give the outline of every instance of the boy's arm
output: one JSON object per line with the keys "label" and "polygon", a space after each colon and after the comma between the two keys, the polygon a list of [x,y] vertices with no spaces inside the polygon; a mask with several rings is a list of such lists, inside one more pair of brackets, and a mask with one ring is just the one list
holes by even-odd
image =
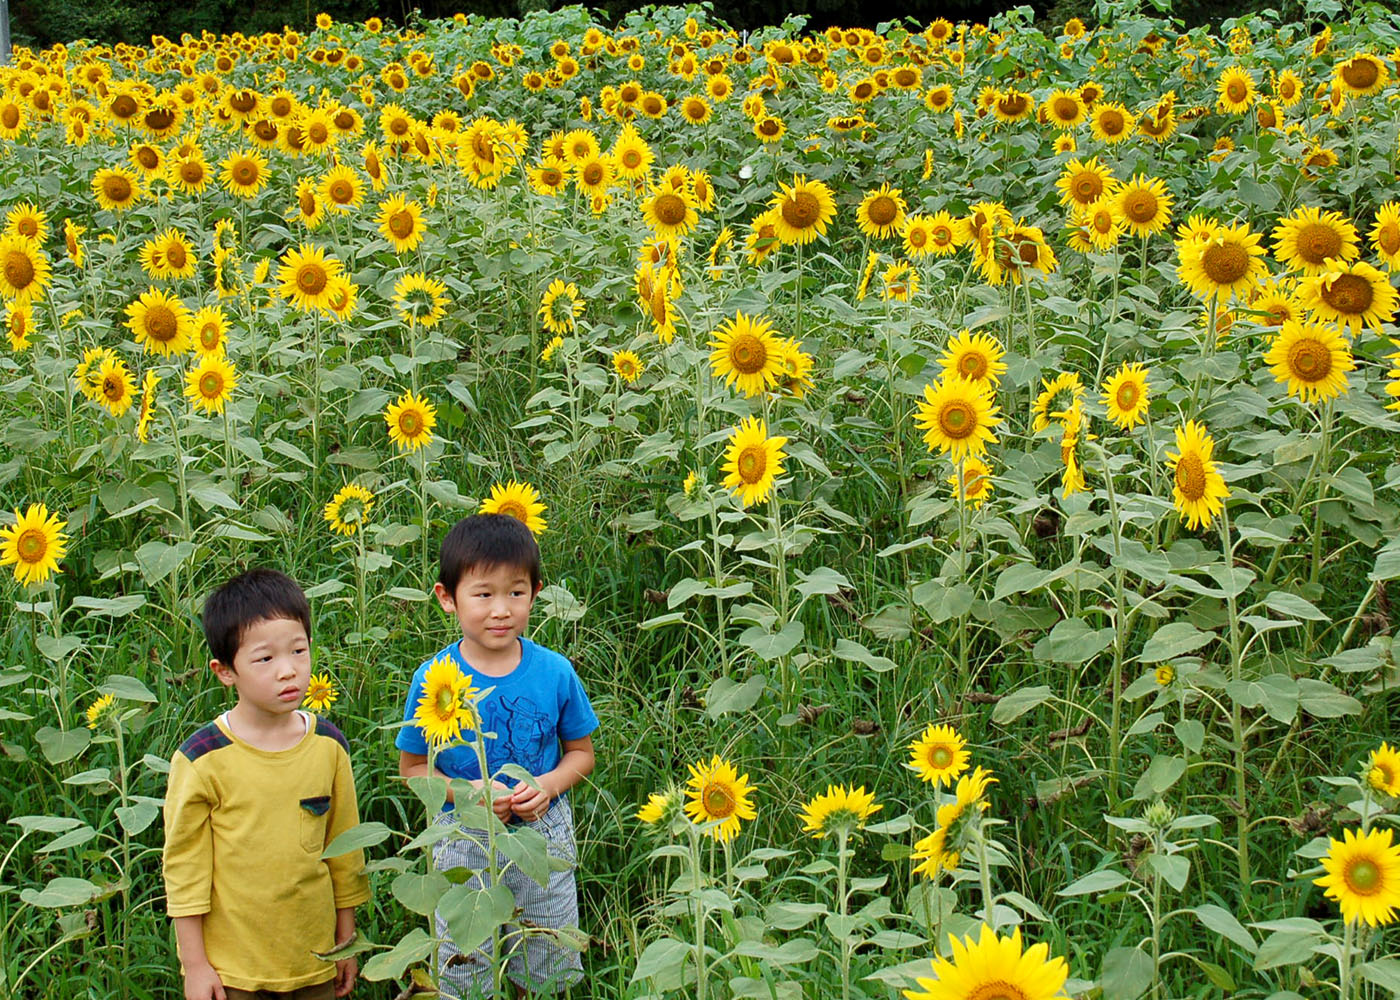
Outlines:
{"label": "boy's arm", "polygon": [[208,961],[204,946],[203,925],[204,918],[203,914],[175,917],[174,922],[179,952],[184,970],[184,990],[185,1000],[226,1000],[226,993],[220,978]]}
{"label": "boy's arm", "polygon": [[[360,822],[353,773],[348,754],[343,748],[337,746],[330,807],[326,825],[325,844],[329,843],[342,833],[356,826]],[[326,859],[333,890],[334,904],[338,911],[343,908],[351,908],[368,900],[370,893],[368,878],[363,872],[365,861],[363,850],[354,850],[338,856]]]}
{"label": "boy's arm", "polygon": [[[352,990],[358,974],[357,958],[353,955],[335,962],[337,971],[334,983],[335,997],[346,997]],[[349,944],[356,936],[354,907],[341,907],[336,910],[335,946],[337,950]]]}
{"label": "boy's arm", "polygon": [[579,783],[593,771],[597,761],[590,734],[579,738],[561,741],[563,752],[556,768],[536,777],[537,789],[521,781],[515,788],[511,798],[512,811],[524,820],[538,820],[549,807],[552,801]]}

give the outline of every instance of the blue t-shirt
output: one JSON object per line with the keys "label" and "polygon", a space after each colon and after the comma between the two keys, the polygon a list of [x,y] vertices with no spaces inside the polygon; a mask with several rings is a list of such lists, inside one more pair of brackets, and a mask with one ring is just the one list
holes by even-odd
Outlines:
{"label": "blue t-shirt", "polygon": [[[404,710],[404,721],[412,723],[424,690],[424,678],[433,661],[449,656],[478,689],[494,688],[478,705],[482,733],[495,733],[495,738],[486,740],[487,764],[495,775],[504,764],[515,763],[537,777],[553,769],[561,758],[560,741],[583,738],[596,730],[599,721],[568,658],[521,637],[521,662],[506,676],[492,676],[476,672],[464,658],[456,641],[422,664],[414,674]],[[436,767],[451,778],[480,778],[476,749],[470,745],[457,745],[437,753]],[[398,750],[427,756],[428,746],[421,727],[411,724],[400,728],[395,743]]]}

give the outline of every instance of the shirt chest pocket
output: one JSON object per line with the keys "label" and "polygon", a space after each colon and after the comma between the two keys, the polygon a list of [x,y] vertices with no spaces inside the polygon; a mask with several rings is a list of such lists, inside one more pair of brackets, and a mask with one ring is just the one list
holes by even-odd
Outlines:
{"label": "shirt chest pocket", "polygon": [[318,856],[325,846],[325,838],[331,801],[330,795],[302,798],[299,803],[301,842],[303,849],[309,852],[315,852]]}

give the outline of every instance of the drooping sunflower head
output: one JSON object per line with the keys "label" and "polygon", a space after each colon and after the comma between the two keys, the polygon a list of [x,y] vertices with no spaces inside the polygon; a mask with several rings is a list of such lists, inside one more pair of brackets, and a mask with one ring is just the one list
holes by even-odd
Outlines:
{"label": "drooping sunflower head", "polygon": [[1369,96],[1380,92],[1389,81],[1389,71],[1385,61],[1368,53],[1357,53],[1350,58],[1337,64],[1334,69],[1334,77],[1348,96]]}
{"label": "drooping sunflower head", "polygon": [[375,498],[372,492],[365,487],[351,483],[341,488],[323,508],[323,516],[332,531],[347,536],[353,535],[363,528],[375,503]]}
{"label": "drooping sunflower head", "polygon": [[822,839],[832,834],[846,835],[863,826],[869,817],[883,806],[874,802],[874,792],[867,792],[863,786],[853,788],[845,785],[828,785],[826,792],[816,795],[803,806],[799,817],[803,823],[803,832],[808,833],[815,839]]}

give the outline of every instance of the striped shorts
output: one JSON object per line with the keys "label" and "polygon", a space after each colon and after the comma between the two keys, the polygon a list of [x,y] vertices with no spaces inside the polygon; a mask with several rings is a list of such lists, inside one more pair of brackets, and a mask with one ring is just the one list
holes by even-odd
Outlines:
{"label": "striped shorts", "polygon": [[[559,942],[551,934],[535,932],[507,937],[505,947],[510,955],[505,972],[510,980],[533,993],[562,992],[583,977],[580,951]],[[501,878],[515,898],[521,924],[529,930],[576,928],[578,923],[578,901],[574,870],[552,872],[545,889],[512,865]],[[466,956],[448,939],[447,922],[439,911],[435,919],[438,936],[445,939],[439,954],[440,985],[444,996],[463,999],[490,996],[493,983],[490,943]],[[434,845],[434,866],[441,871],[462,867],[477,873],[467,883],[476,889],[489,885],[485,831],[463,828],[470,838],[454,837]],[[540,819],[527,824],[546,837],[548,854],[576,865],[577,861],[572,812],[567,797],[556,798]],[[440,823],[454,823],[453,812],[444,812],[437,818]],[[498,852],[498,864],[503,870],[508,860]],[[517,925],[506,925],[506,933],[517,929]]]}

